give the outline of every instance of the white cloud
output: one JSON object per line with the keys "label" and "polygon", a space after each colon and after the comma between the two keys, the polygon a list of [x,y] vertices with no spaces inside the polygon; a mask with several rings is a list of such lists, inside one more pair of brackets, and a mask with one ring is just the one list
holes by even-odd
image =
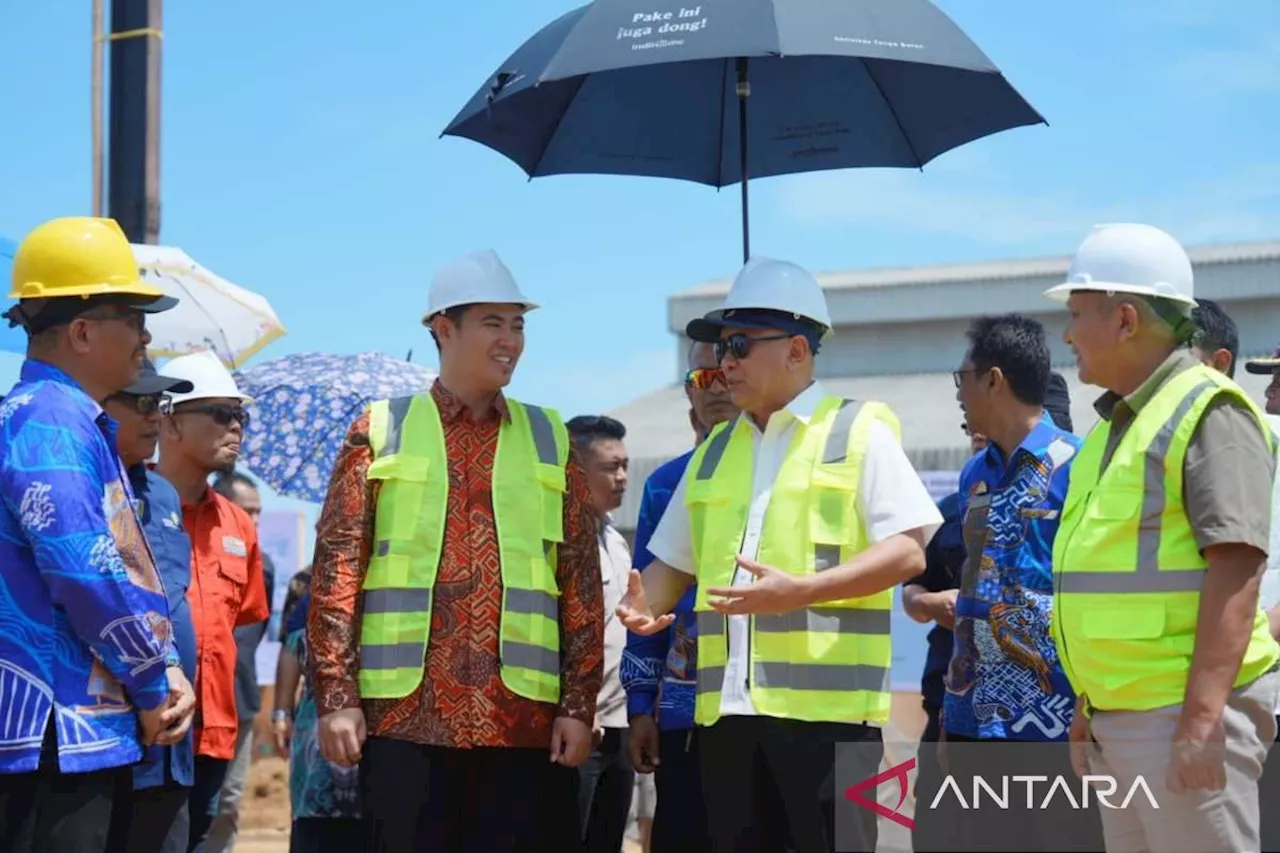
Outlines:
{"label": "white cloud", "polygon": [[799,175],[778,186],[778,209],[783,215],[810,227],[854,224],[959,237],[998,248],[1070,242],[1096,223],[1112,221],[1143,221],[1162,226],[1188,244],[1272,238],[1280,234],[1280,162],[1276,163],[1247,167],[1226,178],[1187,185],[1174,183],[1161,195],[1102,202],[1071,192],[1020,192],[1000,184],[999,176],[983,165],[946,177],[931,169],[927,180],[909,170],[863,170]]}

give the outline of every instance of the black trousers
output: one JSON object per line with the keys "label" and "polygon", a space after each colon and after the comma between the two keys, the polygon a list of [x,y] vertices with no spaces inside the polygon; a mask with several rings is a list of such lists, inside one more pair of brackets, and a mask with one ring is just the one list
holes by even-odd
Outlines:
{"label": "black trousers", "polygon": [[188,850],[192,853],[203,853],[217,810],[220,793],[231,762],[227,759],[217,759],[197,754],[194,761],[194,785],[189,791],[189,843]]}
{"label": "black trousers", "polygon": [[[1260,815],[1261,848],[1264,853],[1280,853],[1280,734],[1269,752],[1258,787],[1259,793]],[[1280,715],[1276,722],[1280,727]]]}
{"label": "black trousers", "polygon": [[447,851],[484,851],[488,853],[540,853],[578,850],[580,846],[577,802],[579,770],[551,763],[548,749],[484,748],[464,749],[424,746],[394,739],[371,737],[364,744],[360,773],[366,837],[361,849],[370,853],[399,853]]}
{"label": "black trousers", "polygon": [[292,823],[289,845],[289,853],[352,853],[361,849],[365,839],[365,830],[362,821],[357,818],[297,818]]}
{"label": "black trousers", "polygon": [[128,790],[132,780],[130,768],[126,767],[83,773],[63,773],[58,769],[56,736],[52,715],[43,740],[39,764],[35,771],[21,774],[0,775],[0,851],[7,853],[101,853],[106,850],[111,825],[115,796]]}
{"label": "black trousers", "polygon": [[163,786],[127,791],[116,798],[109,848],[110,853],[186,853],[189,847],[190,831],[189,810],[190,788],[170,782]]}
{"label": "black trousers", "polygon": [[878,836],[875,813],[864,809],[851,810],[857,838],[835,838],[835,756],[837,743],[861,743],[855,759],[866,767],[850,768],[858,779],[876,774],[883,754],[880,729],[860,725],[804,722],[759,716],[729,716],[704,729],[700,746],[703,790],[714,853],[776,853],[790,849],[800,853],[831,853],[841,842],[841,849],[874,852]]}
{"label": "black trousers", "polygon": [[[1105,847],[1096,798],[1088,808],[1073,808],[1066,796],[1047,797],[1049,787],[1057,776],[1078,792],[1080,783],[1070,763],[1070,748],[1068,742],[1025,742],[995,739],[974,739],[948,733],[942,754],[945,772],[954,780],[959,791],[970,800],[966,809],[951,794],[941,798],[935,818],[949,828],[949,851],[1027,851],[1031,853],[1046,851],[1101,851]],[[982,776],[997,791],[1001,791],[1001,777],[1041,777],[1045,780],[1032,796],[1033,808],[1026,808],[1025,788],[1014,787],[1007,809],[973,808],[974,776]],[[930,803],[917,801],[917,819]]]}
{"label": "black trousers", "polygon": [[660,762],[654,773],[657,798],[651,837],[651,850],[655,853],[709,853],[711,845],[703,796],[700,750],[702,729],[693,728],[686,730],[660,732],[659,754]]}
{"label": "black trousers", "polygon": [[628,729],[606,728],[600,743],[580,768],[579,807],[580,832],[585,853],[618,853],[623,843],[634,786],[635,776],[628,754]]}

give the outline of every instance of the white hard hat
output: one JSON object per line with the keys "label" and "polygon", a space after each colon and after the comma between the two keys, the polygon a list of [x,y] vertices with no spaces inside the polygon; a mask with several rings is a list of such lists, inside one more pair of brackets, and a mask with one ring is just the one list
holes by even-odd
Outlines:
{"label": "white hard hat", "polygon": [[830,335],[832,325],[824,292],[814,276],[794,263],[766,258],[752,258],[743,267],[736,277],[721,307],[708,313],[702,318],[691,321],[686,328],[686,334],[694,340],[716,341],[723,327],[777,328],[749,312],[762,310],[791,315],[792,320],[807,320],[823,328],[820,340]]}
{"label": "white hard hat", "polygon": [[1096,226],[1080,246],[1073,259],[1066,281],[1045,291],[1045,296],[1065,302],[1073,290],[1142,294],[1195,306],[1192,264],[1182,246],[1166,232],[1148,225],[1123,223]]}
{"label": "white hard hat", "polygon": [[171,392],[169,396],[174,405],[201,399],[224,398],[238,399],[244,404],[252,404],[253,398],[241,392],[232,375],[213,352],[204,351],[178,357],[166,363],[163,368],[163,375],[170,378],[190,382],[191,390],[184,393]]}
{"label": "white hard hat", "polygon": [[512,274],[494,251],[487,249],[464,254],[438,269],[430,285],[427,310],[421,321],[425,324],[437,313],[456,306],[479,303],[519,304],[527,311],[535,309],[538,305],[526,299],[520,291]]}

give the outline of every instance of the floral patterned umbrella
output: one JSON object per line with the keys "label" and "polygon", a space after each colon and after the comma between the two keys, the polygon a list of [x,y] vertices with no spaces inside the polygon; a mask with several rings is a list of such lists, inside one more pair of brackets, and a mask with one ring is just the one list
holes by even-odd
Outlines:
{"label": "floral patterned umbrella", "polygon": [[351,355],[304,353],[281,357],[234,373],[239,388],[256,400],[250,408],[251,419],[241,458],[244,464],[280,494],[320,504],[324,500],[335,459],[351,423],[371,401],[415,394],[428,389],[436,374],[425,367],[374,352]]}

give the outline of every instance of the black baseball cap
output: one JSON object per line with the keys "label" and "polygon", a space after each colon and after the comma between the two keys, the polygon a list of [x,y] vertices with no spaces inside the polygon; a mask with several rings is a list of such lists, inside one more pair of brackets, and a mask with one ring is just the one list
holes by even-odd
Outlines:
{"label": "black baseball cap", "polygon": [[173,392],[183,394],[193,392],[194,386],[190,381],[168,377],[159,374],[150,358],[144,358],[144,366],[140,369],[137,379],[133,384],[122,390],[123,393],[139,396],[145,396]]}
{"label": "black baseball cap", "polygon": [[798,315],[771,309],[731,309],[723,312],[715,311],[702,318],[691,320],[686,327],[686,334],[691,340],[707,343],[719,341],[723,328],[739,328],[775,331],[793,336],[802,336],[809,339],[811,349],[816,353],[824,330],[819,324]]}

